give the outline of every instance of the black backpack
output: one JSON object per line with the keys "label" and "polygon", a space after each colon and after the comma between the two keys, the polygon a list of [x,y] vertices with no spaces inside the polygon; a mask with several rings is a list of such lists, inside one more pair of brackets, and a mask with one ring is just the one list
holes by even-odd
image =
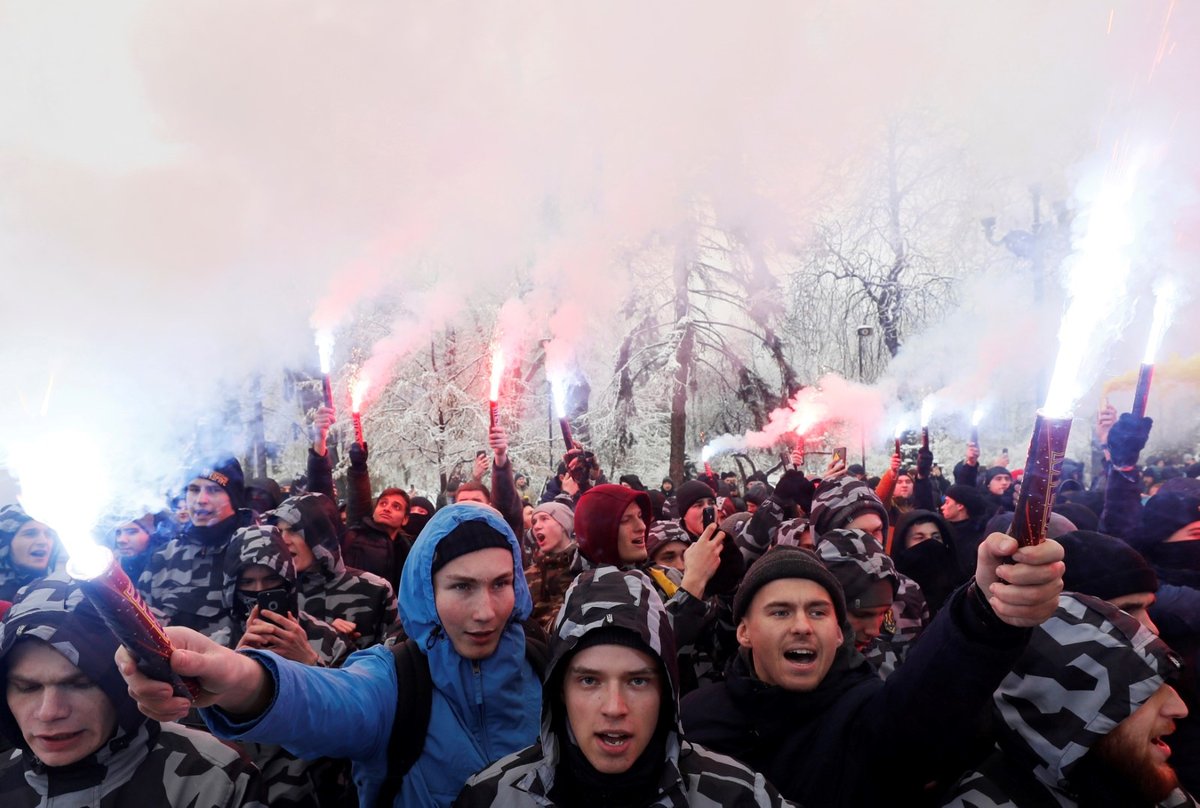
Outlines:
{"label": "black backpack", "polygon": [[[397,676],[398,690],[396,709],[388,745],[387,770],[376,804],[381,808],[390,808],[401,788],[405,776],[422,754],[431,716],[433,685],[427,657],[414,639],[410,638],[391,646]],[[526,657],[540,679],[549,663],[549,642],[545,631],[535,622],[529,621],[524,624],[526,643]]]}

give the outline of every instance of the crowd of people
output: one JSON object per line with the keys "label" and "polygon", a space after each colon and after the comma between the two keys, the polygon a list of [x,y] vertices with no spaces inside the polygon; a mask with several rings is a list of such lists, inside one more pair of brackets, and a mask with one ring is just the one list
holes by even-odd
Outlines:
{"label": "crowd of people", "polygon": [[63,568],[64,553],[52,526],[14,504],[0,510],[0,658],[7,694],[0,708],[0,800],[6,806],[92,805],[451,806],[1184,806],[1200,791],[1200,725],[1196,719],[1200,644],[1200,465],[1142,460],[1153,422],[1105,408],[1093,432],[1102,470],[1085,480],[1082,463],[1066,462],[1044,543],[1022,547],[1008,535],[1023,475],[1001,455],[988,467],[972,442],[947,476],[927,448],[895,457],[878,478],[837,458],[818,476],[806,476],[800,452],[771,475],[703,472],[650,489],[632,472],[609,484],[591,452],[574,446],[538,494],[512,466],[504,428],[494,426],[469,478],[430,500],[371,479],[369,446],[353,444],[340,493],[327,449],[333,411],[317,410],[303,489],[245,477],[236,458],[194,470],[168,509],[114,517],[104,537],[175,646],[170,666],[196,688],[194,698],[142,672]]}

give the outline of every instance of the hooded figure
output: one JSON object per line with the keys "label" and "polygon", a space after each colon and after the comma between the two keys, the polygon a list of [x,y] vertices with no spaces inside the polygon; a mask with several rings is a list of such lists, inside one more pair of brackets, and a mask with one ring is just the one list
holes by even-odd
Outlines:
{"label": "hooded figure", "polygon": [[[269,524],[244,528],[235,533],[226,556],[225,584],[240,625],[230,645],[240,647],[258,647],[257,643],[247,643],[252,635],[244,634],[248,619],[256,604],[256,593],[239,589],[239,579],[247,567],[256,565],[267,568],[283,580],[288,599],[294,602],[296,597],[295,572],[290,553],[277,528]],[[264,797],[268,804],[298,808],[319,805],[318,795],[336,794],[336,764],[328,759],[300,760],[277,744],[245,744],[247,753],[263,773]],[[321,666],[336,666],[344,660],[349,650],[346,641],[329,625],[290,605],[291,617],[299,624],[307,638],[312,658],[304,663]],[[261,621],[275,622],[260,616]]]}
{"label": "hooded figure", "polygon": [[872,529],[852,523],[862,517],[877,516],[881,524],[881,532],[878,537],[887,535],[888,521],[888,511],[873,489],[864,482],[852,477],[844,477],[818,486],[812,500],[811,519],[817,539],[830,530],[851,527],[859,528],[875,533]]}
{"label": "hooded figure", "polygon": [[[464,808],[499,808],[641,806],[680,808],[691,805],[750,806],[787,806],[766,780],[738,763],[681,739],[678,720],[678,673],[671,620],[652,581],[640,572],[606,566],[582,573],[572,585],[555,622],[543,692],[540,741],[500,761],[470,779],[454,805]],[[633,689],[658,688],[658,711],[651,715],[640,714],[621,696],[621,707],[608,706],[597,712],[616,727],[611,734],[624,744],[645,746],[634,760],[625,760],[614,751],[613,771],[599,771],[581,744],[599,748],[606,742],[598,737],[580,739],[575,728],[584,726],[590,712],[573,716],[564,696],[572,660],[583,651],[600,646],[631,648],[654,661],[658,672],[635,683]],[[599,675],[576,687],[605,686]]]}
{"label": "hooded figure", "polygon": [[[538,731],[539,680],[527,658],[523,623],[531,613],[532,601],[522,572],[520,546],[505,520],[495,510],[470,503],[441,508],[414,543],[400,582],[401,619],[406,633],[426,655],[432,684],[431,712],[422,753],[404,778],[395,806],[449,806],[470,775],[535,741]],[[325,756],[351,759],[360,806],[375,805],[388,772],[389,749],[399,690],[410,685],[398,675],[395,656],[388,647],[376,646],[353,654],[340,669],[323,669],[295,664],[261,651],[249,651],[273,679],[275,698],[266,711],[248,721],[235,723],[229,715],[210,708],[200,711],[215,734],[225,739],[280,743],[299,757]],[[448,548],[484,535],[495,537],[512,553],[512,610],[503,624],[493,652],[483,659],[469,660],[457,652],[438,613],[433,578],[443,544]]]}
{"label": "hooded figure", "polygon": [[[962,570],[951,546],[951,527],[939,513],[923,510],[911,510],[901,516],[895,527],[890,549],[897,570],[917,582],[933,615],[937,613],[953,591],[968,580],[975,570]],[[922,540],[914,541],[918,533]]]}
{"label": "hooded figure", "polygon": [[45,576],[56,568],[61,551],[61,545],[57,535],[52,529],[33,519],[19,505],[13,504],[0,508],[0,600],[13,601],[21,588],[32,581]]}
{"label": "hooded figure", "polygon": [[[160,550],[176,534],[174,522],[169,513],[147,513],[138,518],[117,522],[112,529],[109,542],[122,569],[132,581],[137,582],[153,555]],[[141,534],[145,535],[145,543],[141,550],[137,549],[142,540]]]}
{"label": "hooded figure", "polygon": [[[287,498],[278,508],[263,515],[264,519],[284,531],[284,541],[289,541],[287,530],[299,534],[312,557],[307,566],[297,574],[299,608],[318,620],[334,625],[338,619],[355,625],[349,633],[358,648],[366,648],[382,641],[398,629],[398,615],[395,595],[390,584],[382,578],[371,573],[346,567],[343,562],[337,533],[328,516],[329,498],[321,493]],[[303,548],[291,547],[294,561],[299,565]]]}
{"label": "hooded figure", "polygon": [[885,679],[903,661],[910,644],[919,637],[930,617],[920,586],[897,571],[893,561],[874,537],[860,530],[834,530],[825,534],[817,546],[817,555],[842,585],[850,623],[855,635],[856,647]]}
{"label": "hooded figure", "polygon": [[[239,530],[232,539],[226,558],[224,581],[226,596],[234,605],[234,612],[240,623],[239,628],[244,631],[248,619],[256,604],[256,593],[239,589],[239,579],[248,566],[258,565],[269,569],[283,581],[293,619],[300,623],[318,660],[317,664],[336,666],[344,659],[349,650],[346,643],[329,624],[315,618],[297,606],[296,575],[292,557],[278,529],[271,525],[256,525]],[[240,631],[235,633],[229,645],[233,648],[242,635]]]}
{"label": "hooded figure", "polygon": [[1152,798],[1138,792],[1135,782],[1156,779],[1166,765],[1158,746],[1159,738],[1170,734],[1172,719],[1187,711],[1172,690],[1174,702],[1132,739],[1116,747],[1105,740],[1176,677],[1182,666],[1178,656],[1137,621],[1105,601],[1084,594],[1062,594],[1056,615],[1036,629],[1026,651],[993,696],[999,749],[976,770],[964,775],[946,804],[950,806],[1042,806],[1110,805],[1115,806],[1196,805],[1185,793],[1167,786],[1166,793]]}
{"label": "hooded figure", "polygon": [[[59,573],[34,582],[11,608],[0,628],[0,663],[8,686],[8,696],[0,702],[0,732],[16,747],[0,765],[0,791],[6,808],[49,805],[128,806],[256,806],[260,775],[235,752],[206,733],[154,721],[140,713],[113,661],[118,643],[74,582]],[[69,676],[73,668],[88,680],[71,680],[66,686],[71,695],[58,694],[54,713],[30,708],[25,699],[45,700],[45,689],[64,690],[58,676]],[[40,738],[82,733],[78,743],[104,733],[95,749],[68,762],[84,749],[73,750],[69,740],[45,742]],[[21,661],[23,653],[36,652],[48,661],[27,672]],[[35,752],[35,746],[45,754],[64,757],[62,765],[48,765]]]}
{"label": "hooded figure", "polygon": [[[688,693],[703,679],[719,679],[723,668],[723,648],[733,644],[719,634],[718,609],[705,600],[707,581],[700,584],[695,593],[684,588],[685,581],[692,585],[679,570],[652,564],[646,551],[647,535],[652,527],[649,496],[645,493],[615,485],[601,485],[584,492],[576,508],[574,521],[578,551],[578,567],[591,568],[610,565],[625,569],[640,568],[653,580],[673,618],[677,645],[681,660],[681,690]],[[640,534],[623,525],[623,516],[634,504],[638,507],[645,528]]]}

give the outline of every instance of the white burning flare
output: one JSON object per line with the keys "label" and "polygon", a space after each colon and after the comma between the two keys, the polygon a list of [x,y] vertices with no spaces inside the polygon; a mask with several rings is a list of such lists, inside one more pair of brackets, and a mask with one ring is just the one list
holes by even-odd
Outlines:
{"label": "white burning flare", "polygon": [[315,330],[315,342],[317,346],[321,373],[327,375],[331,372],[332,358],[334,346],[334,336],[332,330],[323,328]]}
{"label": "white burning flare", "polygon": [[975,427],[979,425],[985,413],[984,407],[980,406],[975,408],[971,420],[971,426]]}
{"label": "white burning flare", "polygon": [[928,427],[936,406],[936,399],[932,394],[923,400],[921,407],[921,427],[924,428]]}
{"label": "white burning flare", "polygon": [[1070,416],[1088,378],[1111,341],[1114,322],[1126,299],[1126,287],[1131,265],[1130,254],[1135,235],[1130,209],[1137,171],[1136,163],[1111,167],[1092,202],[1081,215],[1087,229],[1075,238],[1075,253],[1064,262],[1069,303],[1059,327],[1059,348],[1043,412],[1048,417],[1060,418]]}
{"label": "white burning flare", "polygon": [[905,430],[905,426],[903,421],[896,426],[893,435],[894,440],[900,440],[903,436]]}
{"label": "white burning flare", "polygon": [[1155,302],[1152,323],[1142,364],[1153,365],[1166,333],[1172,322],[1175,311],[1179,303],[1179,292],[1175,280],[1169,276],[1159,280],[1155,286]]}
{"label": "white burning flare", "polygon": [[567,417],[566,407],[567,391],[567,387],[565,378],[558,376],[551,376],[550,380],[553,402],[556,416],[561,419]]}
{"label": "white burning flare", "polygon": [[[80,577],[89,577],[101,573],[111,557],[108,550],[95,544],[90,538],[112,497],[108,459],[90,435],[76,430],[54,430],[9,446],[6,464],[18,476],[21,493],[18,499],[27,514],[55,530],[71,563],[71,573]],[[64,487],[64,461],[68,457],[71,478],[82,482],[68,490]]]}
{"label": "white burning flare", "polygon": [[498,402],[499,394],[504,367],[504,353],[502,348],[497,347],[493,353],[491,371],[489,400],[492,402]]}
{"label": "white burning flare", "polygon": [[715,449],[710,445],[706,445],[701,452],[701,458],[702,462],[706,463],[710,462],[715,453]]}

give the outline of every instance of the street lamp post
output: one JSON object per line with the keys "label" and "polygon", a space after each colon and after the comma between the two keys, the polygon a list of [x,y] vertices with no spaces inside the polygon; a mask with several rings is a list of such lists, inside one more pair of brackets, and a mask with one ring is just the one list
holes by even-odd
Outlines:
{"label": "street lamp post", "polygon": [[[860,383],[865,383],[864,348],[865,340],[873,334],[873,327],[866,325],[862,325],[857,328],[859,376]],[[865,447],[865,433],[863,427],[860,425],[860,452],[861,460],[864,470],[866,466]]]}
{"label": "street lamp post", "polygon": [[[985,236],[990,244],[1003,247],[1019,259],[1030,261],[1035,304],[1040,309],[1044,298],[1045,270],[1045,255],[1051,241],[1065,222],[1065,208],[1057,206],[1059,227],[1043,222],[1041,216],[1041,188],[1037,184],[1029,187],[1032,209],[1032,222],[1029,230],[1012,230],[998,238],[995,233],[997,221],[995,217],[988,217],[981,220]],[[1040,406],[1045,397],[1046,378],[1044,370],[1038,374],[1036,400]]]}

